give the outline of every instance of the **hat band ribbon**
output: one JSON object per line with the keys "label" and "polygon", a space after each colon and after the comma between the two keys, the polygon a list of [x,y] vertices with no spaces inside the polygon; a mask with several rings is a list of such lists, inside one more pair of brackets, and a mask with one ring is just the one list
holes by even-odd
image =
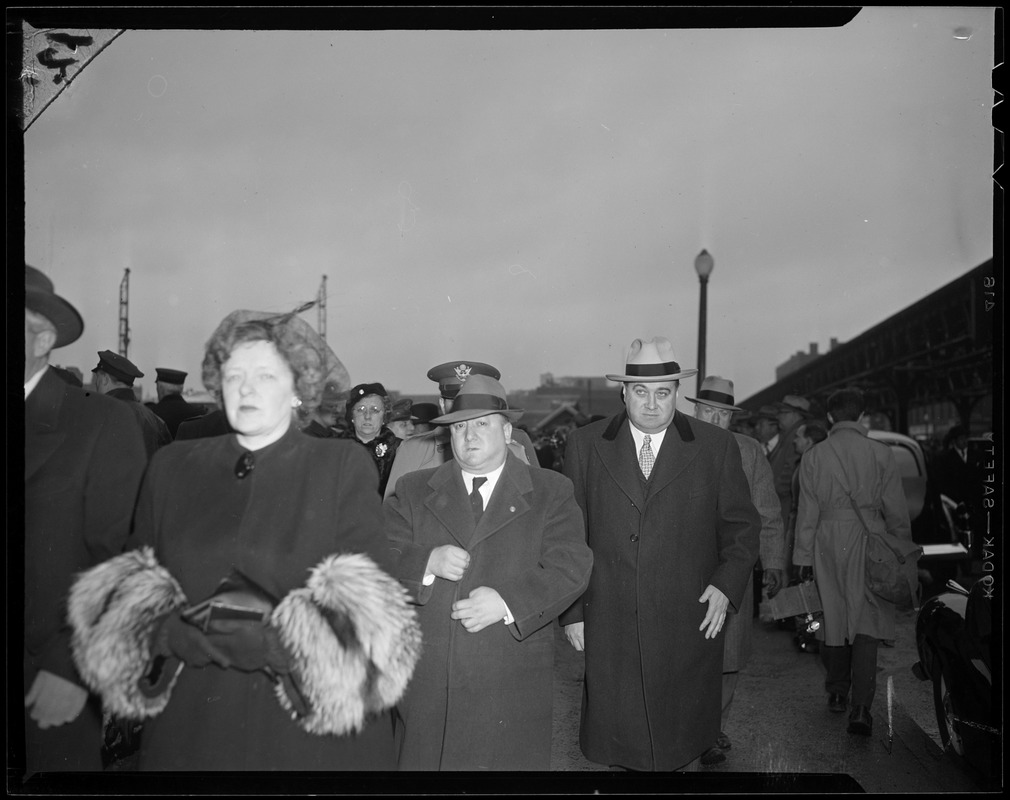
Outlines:
{"label": "hat band ribbon", "polygon": [[648,364],[642,365],[626,364],[626,372],[628,375],[644,377],[664,375],[678,373],[681,371],[680,365],[674,361],[655,364]]}
{"label": "hat band ribbon", "polygon": [[716,402],[720,402],[729,405],[734,405],[734,399],[733,395],[728,394],[721,392],[705,389],[698,392],[699,399],[707,400]]}
{"label": "hat band ribbon", "polygon": [[507,402],[503,399],[494,395],[482,394],[458,394],[454,400],[452,408],[453,412],[469,410],[488,410],[490,414],[494,411],[503,411],[508,410]]}

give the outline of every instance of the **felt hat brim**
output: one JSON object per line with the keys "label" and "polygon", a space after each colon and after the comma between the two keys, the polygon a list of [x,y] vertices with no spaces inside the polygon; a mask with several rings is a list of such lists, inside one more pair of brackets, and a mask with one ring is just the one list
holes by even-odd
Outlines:
{"label": "felt hat brim", "polygon": [[699,371],[696,369],[688,369],[674,373],[662,375],[630,375],[606,374],[605,376],[608,380],[625,383],[644,383],[666,381],[678,380],[696,375]]}
{"label": "felt hat brim", "polygon": [[26,287],[25,300],[26,308],[44,317],[51,322],[56,329],[57,336],[54,348],[62,347],[70,344],[79,339],[83,332],[84,326],[83,319],[74,307],[62,298],[55,294]]}
{"label": "felt hat brim", "polygon": [[722,409],[734,411],[743,411],[744,408],[712,400],[687,397],[685,399],[693,403],[699,403]]}
{"label": "felt hat brim", "polygon": [[429,421],[433,424],[440,425],[447,425],[457,422],[470,420],[494,414],[500,414],[504,416],[511,422],[515,422],[519,420],[524,413],[523,409],[468,409],[448,413]]}

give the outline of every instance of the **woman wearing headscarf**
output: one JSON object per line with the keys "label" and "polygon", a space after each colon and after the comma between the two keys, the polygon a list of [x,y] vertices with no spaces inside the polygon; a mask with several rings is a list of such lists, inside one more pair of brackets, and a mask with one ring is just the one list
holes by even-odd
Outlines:
{"label": "woman wearing headscarf", "polygon": [[234,434],[171,444],[157,452],[142,485],[129,551],[84,573],[72,589],[69,606],[75,658],[80,672],[111,713],[130,719],[146,719],[138,761],[140,770],[382,770],[396,767],[390,713],[408,683],[419,653],[420,635],[415,615],[398,583],[387,575],[388,553],[374,471],[360,448],[343,441],[306,435],[295,424],[295,408],[318,403],[325,382],[344,369],[320,337],[294,313],[278,316],[240,310],[228,316],[208,341],[203,366],[204,385],[222,401]]}
{"label": "woman wearing headscarf", "polygon": [[393,410],[393,403],[382,383],[358,384],[352,388],[346,404],[345,417],[348,427],[340,436],[357,442],[367,449],[378,471],[379,479],[378,490],[381,497],[384,493],[397,448],[402,440],[387,426]]}

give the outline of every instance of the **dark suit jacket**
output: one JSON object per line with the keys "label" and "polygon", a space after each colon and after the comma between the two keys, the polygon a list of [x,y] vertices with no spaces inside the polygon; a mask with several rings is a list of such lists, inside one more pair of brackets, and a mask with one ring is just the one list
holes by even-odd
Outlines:
{"label": "dark suit jacket", "polygon": [[176,440],[182,440],[212,437],[226,434],[234,431],[227,419],[226,412],[222,409],[215,409],[202,416],[189,419],[180,423],[175,436]]}
{"label": "dark suit jacket", "polygon": [[166,423],[148,407],[138,402],[135,394],[132,388],[121,387],[113,389],[107,393],[109,397],[123,401],[128,407],[140,426],[142,433],[148,458],[152,456],[157,449],[172,442],[172,436]]}
{"label": "dark suit jacket", "polygon": [[560,617],[563,624],[585,621],[586,688],[580,741],[587,757],[596,762],[642,770],[675,770],[687,764],[711,746],[720,731],[723,634],[707,640],[699,629],[708,607],[698,601],[708,584],[715,586],[739,609],[756,561],[761,524],[741,463],[740,450],[732,433],[677,413],[667,430],[648,483],[641,474],[626,412],[574,431],[567,439],[564,472],[574,483],[576,499],[584,512],[594,565],[588,589],[579,603]]}
{"label": "dark suit jacket", "polygon": [[37,672],[43,669],[78,683],[69,648],[69,630],[64,623],[66,595],[74,574],[120,553],[126,540],[136,498],[147,461],[142,434],[129,408],[122,402],[72,386],[48,370],[25,402],[25,689],[29,687]]}
{"label": "dark suit jacket", "polygon": [[158,402],[147,406],[165,421],[173,438],[177,435],[177,431],[181,422],[204,415],[206,411],[205,407],[201,405],[191,404],[184,400],[181,394],[169,394]]}

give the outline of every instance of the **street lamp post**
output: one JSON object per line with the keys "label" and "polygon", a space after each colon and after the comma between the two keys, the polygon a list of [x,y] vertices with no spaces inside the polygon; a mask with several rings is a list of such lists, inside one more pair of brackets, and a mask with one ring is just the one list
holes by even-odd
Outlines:
{"label": "street lamp post", "polygon": [[714,259],[704,248],[696,258],[694,264],[700,283],[699,335],[698,339],[697,378],[697,391],[700,391],[701,385],[705,377],[706,327],[707,303],[707,286],[709,278],[714,268]]}

